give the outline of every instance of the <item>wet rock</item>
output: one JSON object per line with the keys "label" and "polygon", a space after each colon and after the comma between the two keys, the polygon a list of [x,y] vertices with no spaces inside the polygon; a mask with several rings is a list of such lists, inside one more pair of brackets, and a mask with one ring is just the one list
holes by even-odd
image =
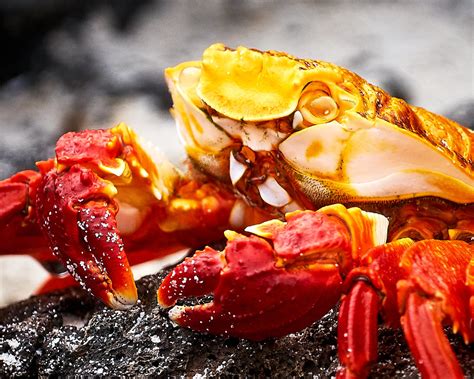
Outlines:
{"label": "wet rock", "polygon": [[[16,375],[26,376],[65,375],[136,375],[204,377],[231,376],[257,376],[298,377],[312,375],[319,377],[329,377],[334,375],[337,368],[336,311],[331,312],[311,327],[283,338],[256,343],[250,341],[199,334],[174,326],[167,317],[167,312],[156,306],[155,291],[164,273],[144,278],[138,281],[140,303],[129,311],[124,312],[107,309],[79,289],[70,289],[52,294],[32,298],[0,310],[0,377]],[[417,377],[417,372],[400,332],[381,328],[379,362],[372,372],[371,377]],[[466,347],[458,336],[449,336],[468,378],[474,376],[474,356],[472,348]]]}

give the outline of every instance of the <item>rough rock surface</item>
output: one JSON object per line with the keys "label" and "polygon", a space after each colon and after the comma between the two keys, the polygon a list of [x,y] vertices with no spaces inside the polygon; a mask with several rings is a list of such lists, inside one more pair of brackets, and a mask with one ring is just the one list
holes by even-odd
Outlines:
{"label": "rough rock surface", "polygon": [[[331,312],[322,320],[301,332],[279,339],[256,343],[250,341],[199,334],[174,326],[167,317],[167,312],[157,306],[155,295],[157,287],[163,277],[162,273],[142,278],[138,283],[140,303],[129,311],[124,312],[107,309],[79,289],[75,288],[47,295],[32,298],[0,310],[0,377],[22,376],[107,375],[144,375],[182,377],[248,376],[253,377],[300,377],[310,375],[323,378],[334,376],[337,368],[337,356],[335,311]],[[382,328],[380,332],[379,364],[372,371],[372,378],[392,377],[410,378],[418,375],[400,331],[395,331]],[[474,377],[474,349],[464,345],[459,336],[449,335],[467,377]]]}

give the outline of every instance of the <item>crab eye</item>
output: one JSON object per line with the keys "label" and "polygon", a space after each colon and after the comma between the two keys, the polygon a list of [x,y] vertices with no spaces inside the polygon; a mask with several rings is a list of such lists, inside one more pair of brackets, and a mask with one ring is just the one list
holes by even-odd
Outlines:
{"label": "crab eye", "polygon": [[317,124],[326,123],[335,119],[339,113],[339,109],[338,105],[332,97],[329,88],[322,83],[318,82],[314,82],[306,87],[298,103],[298,109],[303,117],[304,120],[311,125]]}

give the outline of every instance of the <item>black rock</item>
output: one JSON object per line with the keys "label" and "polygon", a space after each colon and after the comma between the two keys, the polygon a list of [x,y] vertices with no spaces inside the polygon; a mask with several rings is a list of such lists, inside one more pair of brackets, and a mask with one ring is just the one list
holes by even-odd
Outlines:
{"label": "black rock", "polygon": [[[167,317],[167,312],[157,306],[155,294],[164,273],[143,278],[137,282],[141,301],[129,311],[113,311],[103,306],[82,290],[74,288],[55,293],[31,298],[0,310],[0,377],[20,376],[93,375],[135,376],[140,375],[202,377],[230,376],[257,377],[298,377],[311,375],[319,377],[334,376],[337,368],[336,309],[321,320],[305,330],[280,339],[257,342],[199,334],[173,325]],[[372,371],[371,377],[414,377],[418,375],[401,332],[380,328],[379,363]],[[469,378],[474,376],[474,353],[471,347],[465,346],[459,336],[448,335],[466,374]]]}

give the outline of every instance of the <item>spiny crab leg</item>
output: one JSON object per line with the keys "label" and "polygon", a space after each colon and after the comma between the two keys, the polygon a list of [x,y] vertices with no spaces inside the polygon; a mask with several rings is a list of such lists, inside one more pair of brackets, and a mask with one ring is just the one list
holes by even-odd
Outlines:
{"label": "spiny crab leg", "polygon": [[[178,300],[213,293],[213,302],[194,306],[175,306],[170,312],[170,317],[178,324],[200,331],[237,336],[255,340],[281,336],[300,330],[321,317],[336,304],[341,294],[343,281],[341,273],[351,269],[353,252],[350,228],[342,219],[330,213],[345,207],[339,206],[322,212],[298,211],[286,215],[286,222],[270,221],[246,229],[264,238],[253,235],[248,237],[234,232],[225,232],[228,242],[224,251],[219,252],[209,247],[184,261],[167,276],[158,290],[158,302],[162,307],[174,306]],[[368,239],[373,240],[374,234],[367,233]]]}

